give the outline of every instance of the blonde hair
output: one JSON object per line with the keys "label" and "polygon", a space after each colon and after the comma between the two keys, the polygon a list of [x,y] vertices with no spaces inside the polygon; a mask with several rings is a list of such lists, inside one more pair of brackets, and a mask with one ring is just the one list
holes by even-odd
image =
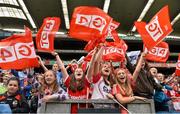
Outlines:
{"label": "blonde hair", "polygon": [[[116,84],[118,84],[120,88],[121,91],[124,90],[125,94],[125,95],[129,96],[133,95],[133,91],[131,86],[130,81],[128,77],[128,73],[127,75],[128,71],[127,73],[126,69],[121,68],[117,68],[115,71],[115,80]],[[125,87],[125,91],[122,87],[122,82],[121,84],[119,80],[118,82],[117,75],[117,74],[119,70],[123,70],[125,72],[126,76]],[[121,93],[122,93],[123,92],[121,92]]]}
{"label": "blonde hair", "polygon": [[[59,88],[59,86],[57,80],[56,73],[52,70],[47,70],[44,74],[47,72],[50,72],[48,71],[52,72],[55,77],[54,85],[52,89],[53,94],[54,93],[58,92]],[[50,86],[46,83],[45,78],[45,74],[43,77],[44,83],[42,86],[41,84],[40,91],[42,93],[46,92],[44,90]]]}

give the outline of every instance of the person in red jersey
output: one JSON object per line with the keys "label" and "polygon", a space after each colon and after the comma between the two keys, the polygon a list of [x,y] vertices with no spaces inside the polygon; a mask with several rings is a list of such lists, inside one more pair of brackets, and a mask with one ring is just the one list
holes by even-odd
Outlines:
{"label": "person in red jersey", "polygon": [[[58,64],[60,68],[63,75],[63,81],[66,87],[67,87],[67,91],[69,95],[70,99],[88,99],[89,97],[89,91],[91,79],[90,80],[91,76],[90,77],[91,73],[90,74],[88,70],[86,76],[82,68],[78,67],[74,70],[73,74],[70,77],[69,74],[67,72],[66,68],[65,68],[63,63],[59,56],[56,52],[53,52],[52,55],[54,55],[56,58]],[[71,113],[77,113],[78,109],[77,104],[72,104],[71,109]],[[84,105],[86,104],[84,104],[80,105],[81,108],[86,106]]]}
{"label": "person in red jersey", "polygon": [[[135,99],[144,100],[145,98],[137,96],[134,96],[133,93],[133,89],[132,89],[134,85],[134,81],[136,80],[136,76],[133,75],[133,77],[128,77],[127,75],[127,71],[126,73],[125,69],[119,68],[117,69],[116,70],[115,74],[116,80],[116,84],[113,85],[113,92],[112,92],[117,100],[122,104],[125,105],[123,104],[129,103],[135,100]],[[121,113],[127,113],[127,111],[122,108],[120,110]]]}

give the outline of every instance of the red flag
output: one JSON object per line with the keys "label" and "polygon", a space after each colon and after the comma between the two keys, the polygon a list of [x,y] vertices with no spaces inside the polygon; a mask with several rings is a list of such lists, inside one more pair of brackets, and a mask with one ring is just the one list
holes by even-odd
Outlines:
{"label": "red flag", "polygon": [[89,52],[95,48],[95,47],[99,45],[99,43],[104,43],[105,42],[105,38],[103,37],[104,38],[99,38],[91,40],[87,43],[84,49],[85,50],[88,52]]}
{"label": "red flag", "polygon": [[37,34],[36,39],[36,45],[38,50],[43,51],[51,52],[54,51],[54,38],[55,34],[58,30],[60,25],[60,18],[56,17],[49,17],[45,18],[42,25]]}
{"label": "red flag", "polygon": [[87,61],[83,61],[82,65],[81,63],[81,67],[85,73],[86,69],[87,71],[88,62]]}
{"label": "red flag", "polygon": [[168,43],[164,42],[159,43],[157,46],[154,47],[150,50],[148,50],[145,46],[145,50],[147,53],[147,55],[145,57],[147,60],[159,62],[166,62],[169,56],[170,52],[169,53],[169,48]]}
{"label": "red flag", "polygon": [[169,34],[173,31],[170,21],[169,17],[168,6],[163,7],[154,17],[153,17],[151,21],[147,24],[144,22],[135,22],[135,25],[137,29],[141,36],[144,43],[144,44],[148,49],[149,50],[158,44]]}
{"label": "red flag", "polygon": [[105,47],[104,54],[103,52],[103,57],[102,57],[104,61],[110,61],[111,60],[115,62],[118,61],[124,61],[125,57],[125,53],[124,53],[123,49],[114,47]]}
{"label": "red flag", "polygon": [[96,39],[92,40],[88,41],[88,42],[84,48],[85,51],[89,52],[94,49],[94,46],[95,48],[98,44],[97,40],[99,39]]}
{"label": "red flag", "polygon": [[86,56],[84,59],[84,61],[90,61],[92,57],[92,55],[94,51],[95,50],[91,50]]}
{"label": "red flag", "polygon": [[124,51],[125,53],[127,51],[128,47],[124,40],[119,37],[117,32],[115,31],[116,30],[112,31],[112,36],[114,40],[114,43],[115,41],[117,45],[118,43],[118,46],[116,47],[122,48]]}
{"label": "red flag", "polygon": [[[115,42],[107,42],[106,40],[105,45],[106,45],[105,49],[103,53],[103,57],[102,57],[104,61],[109,61],[111,60],[115,62],[116,61],[124,61],[125,59],[125,54],[128,47],[124,41],[125,40],[120,39],[118,36],[117,32],[115,31],[111,32],[114,34],[112,34],[114,41]],[[94,50],[91,49],[95,49],[93,48],[98,45],[100,42],[104,42],[105,41],[100,41],[100,39],[96,39],[98,40],[89,41],[85,48],[86,52],[87,51],[90,51],[84,60],[86,61],[90,61],[92,56],[92,54]],[[92,50],[91,52],[90,50]]]}
{"label": "red flag", "polygon": [[110,61],[111,60],[115,62],[118,61],[124,61],[125,57],[125,52],[123,48],[120,47],[123,47],[118,44],[120,43],[112,42],[106,42],[106,46],[108,47],[105,47],[105,49],[103,53],[103,57],[102,57],[104,61]]}
{"label": "red flag", "polygon": [[[123,49],[117,46],[119,45],[114,42],[107,42],[105,43],[107,47],[105,47],[102,57],[104,61],[110,61],[111,60],[115,62],[118,61],[124,61],[125,57],[125,53],[124,49]],[[95,51],[93,50],[92,49],[84,59],[84,61],[90,61],[93,53]]]}
{"label": "red flag", "polygon": [[125,53],[128,48],[127,44],[124,42],[124,40],[119,37],[117,31],[114,29],[119,28],[117,27],[121,24],[115,21],[113,21],[110,25],[108,31],[109,38],[110,37],[115,41],[113,42],[117,42],[115,43],[119,45],[117,47],[124,49],[124,51]]}
{"label": "red flag", "polygon": [[99,38],[106,34],[107,34],[108,27],[112,20],[113,19],[102,10],[96,7],[82,6],[75,8],[74,12],[73,13],[70,26],[69,35],[70,37],[86,41],[89,41],[95,38]]}
{"label": "red flag", "polygon": [[36,55],[33,42],[32,40],[32,36],[31,32],[27,27],[26,29],[26,34],[24,35],[13,35],[5,39],[0,42],[0,67],[3,69],[23,69],[32,67],[36,67],[39,66],[38,59],[37,60]]}
{"label": "red flag", "polygon": [[180,76],[180,53],[179,55],[176,67],[176,71],[175,72],[176,76]]}
{"label": "red flag", "polygon": [[108,28],[108,37],[113,37],[112,34],[113,31],[115,31],[115,29],[119,27],[120,23],[113,20],[110,24]]}

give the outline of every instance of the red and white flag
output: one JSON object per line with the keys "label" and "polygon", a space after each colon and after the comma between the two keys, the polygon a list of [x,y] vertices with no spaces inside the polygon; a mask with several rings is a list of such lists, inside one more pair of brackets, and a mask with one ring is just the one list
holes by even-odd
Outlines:
{"label": "red and white flag", "polygon": [[[104,43],[105,41],[105,37],[109,37],[113,39],[114,39],[114,36],[115,38],[117,33],[118,41],[116,42],[120,42],[121,40],[120,38],[119,40],[118,33],[115,31],[116,27],[117,29],[120,24],[119,22],[113,21],[112,21],[108,27],[108,34],[103,36],[100,38],[95,38],[92,40],[88,41],[88,42],[85,47],[84,50],[88,51],[89,52],[95,48],[93,47],[95,47],[100,43]],[[116,40],[117,39],[113,40],[116,41]]]}
{"label": "red and white flag", "polygon": [[91,59],[94,52],[94,50],[91,50],[86,56],[84,59],[84,61],[88,61],[88,63]]}
{"label": "red and white flag", "polygon": [[[103,55],[102,57],[104,61],[110,61],[110,60],[114,62],[120,61],[124,61],[125,59],[125,54],[128,47],[124,41],[123,39],[120,39],[116,31],[115,30],[111,33],[114,33],[112,34],[114,41],[115,42],[108,42],[106,41],[104,42],[106,46],[104,50]],[[94,47],[98,45],[100,41],[98,42],[99,41],[95,41],[93,42],[89,41],[85,48],[86,52],[87,50],[90,51],[88,54],[85,58],[85,61],[90,61],[90,60],[92,56],[93,51]],[[99,40],[101,39],[96,39]],[[101,42],[103,42],[102,40]],[[89,50],[93,50],[91,51]]]}
{"label": "red and white flag", "polygon": [[173,31],[172,26],[170,22],[169,15],[168,6],[166,6],[162,8],[151,20],[147,25],[145,22],[135,22],[135,25],[139,33],[140,34],[144,44],[148,49],[149,50],[151,49],[158,44],[169,34]]}
{"label": "red and white flag", "polygon": [[[125,53],[124,49],[118,46],[119,45],[114,42],[107,42],[105,43],[107,47],[104,47],[103,56],[102,54],[102,59],[105,61],[110,61],[110,60],[114,62],[124,61],[125,59]],[[88,54],[84,59],[84,61],[90,61],[92,57],[92,55],[94,51],[95,50],[91,50]]]}
{"label": "red and white flag", "polygon": [[97,39],[94,39],[89,41],[86,45],[84,49],[85,51],[90,52],[92,50],[101,43],[104,43],[105,42],[105,38],[101,38]]}
{"label": "red and white flag", "polygon": [[124,61],[125,57],[125,54],[123,49],[122,48],[118,48],[113,46],[109,47],[105,47],[102,58],[104,61],[110,61],[110,60],[114,62],[120,61]]}
{"label": "red and white flag", "polygon": [[36,45],[38,50],[41,51],[51,52],[54,51],[54,40],[55,34],[58,30],[60,25],[60,18],[56,17],[49,17],[45,18],[42,25],[37,34],[36,39]]}
{"label": "red and white flag", "polygon": [[108,37],[112,37],[110,38],[114,37],[112,36],[112,32],[116,30],[114,29],[117,29],[119,27],[120,23],[113,20],[110,24],[108,28]]}
{"label": "red and white flag", "polygon": [[180,53],[178,59],[176,66],[176,71],[175,72],[176,76],[180,76]]}
{"label": "red and white flag", "polygon": [[69,36],[72,38],[74,38],[86,41],[88,42],[89,41],[97,38],[101,38],[101,37],[106,35],[108,31],[108,28],[112,20],[112,18],[103,11],[103,10],[96,7],[82,6],[75,8],[74,12],[73,13],[70,25]]}
{"label": "red and white flag", "polygon": [[164,42],[159,43],[157,46],[154,47],[150,50],[149,50],[145,47],[144,46],[145,52],[147,52],[146,56],[144,57],[148,60],[158,62],[166,62],[169,56],[170,52],[169,53],[169,48],[168,43]]}
{"label": "red and white flag", "polygon": [[128,48],[128,46],[125,42],[124,40],[119,37],[117,32],[115,30],[110,33],[112,33],[112,37],[114,41],[116,44],[117,45],[119,45],[117,47],[121,48],[125,51],[123,52],[126,52]]}
{"label": "red and white flag", "polygon": [[27,28],[26,27],[26,31],[25,35],[13,35],[7,38],[8,39],[1,40],[0,45],[0,68],[3,69],[23,69],[33,67],[38,67],[39,65],[38,60],[36,56],[34,45],[32,40],[32,36],[31,31]]}

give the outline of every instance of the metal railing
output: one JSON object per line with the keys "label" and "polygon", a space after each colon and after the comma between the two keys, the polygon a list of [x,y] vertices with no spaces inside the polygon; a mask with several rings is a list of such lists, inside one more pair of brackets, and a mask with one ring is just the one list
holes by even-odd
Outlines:
{"label": "metal railing", "polygon": [[[101,99],[95,100],[78,100],[68,99],[70,100],[60,101],[53,101],[47,102],[41,106],[40,114],[41,113],[71,113],[71,105],[75,103],[78,105],[78,112],[89,113],[89,112],[91,113],[95,112],[94,109],[97,113],[97,109],[99,110],[98,112],[101,113],[105,111],[107,113],[111,112],[109,113],[116,112],[117,114],[117,108],[119,113],[119,111],[120,106],[115,101],[111,100],[105,100]],[[154,101],[151,99],[147,99],[146,101],[136,100],[128,104],[127,105],[127,109],[132,113],[155,113],[154,105]],[[94,104],[110,105],[114,105],[116,107],[105,107],[97,108]],[[86,107],[81,108],[80,105],[81,104],[86,104]],[[93,104],[93,108],[92,106]],[[113,111],[114,110],[116,111]]]}

